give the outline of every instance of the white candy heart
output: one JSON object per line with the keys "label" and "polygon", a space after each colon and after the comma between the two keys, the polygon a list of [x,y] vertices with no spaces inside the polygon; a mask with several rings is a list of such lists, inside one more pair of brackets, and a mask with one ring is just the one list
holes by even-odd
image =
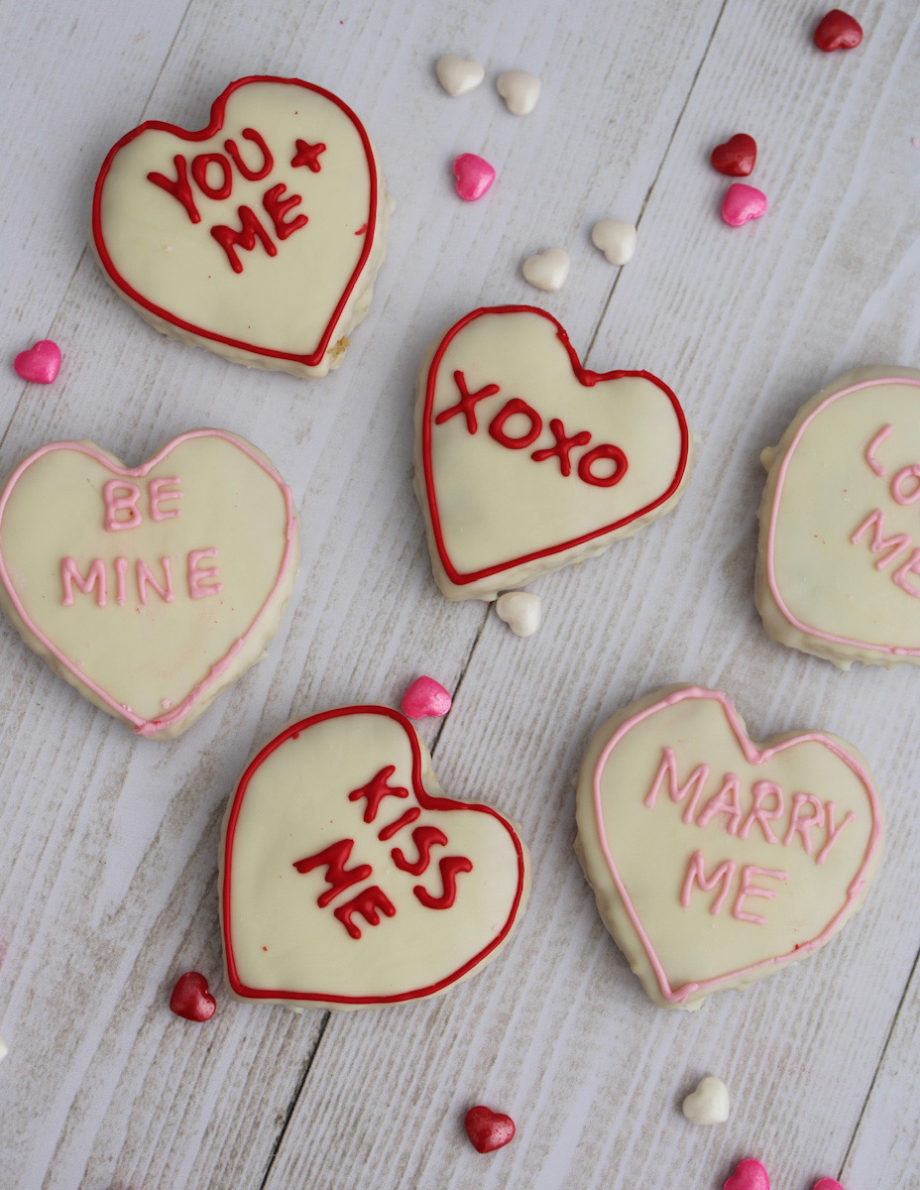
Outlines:
{"label": "white candy heart", "polygon": [[525,591],[508,591],[499,596],[495,604],[496,612],[500,619],[505,622],[514,634],[520,637],[528,637],[536,632],[542,624],[542,601],[537,594]]}
{"label": "white candy heart", "polygon": [[8,1048],[5,1042],[1,1036],[0,1039],[0,1062],[4,1059],[8,1052]]}
{"label": "white candy heart", "polygon": [[724,1123],[730,1116],[730,1099],[726,1084],[718,1077],[710,1075],[702,1079],[695,1090],[683,1099],[682,1110],[687,1120],[694,1124],[708,1126]]}
{"label": "white candy heart", "polygon": [[591,234],[592,243],[602,252],[610,263],[616,265],[624,265],[634,256],[637,240],[637,232],[634,225],[625,221],[607,219],[594,224]]}
{"label": "white candy heart", "polygon": [[551,292],[559,290],[566,280],[570,266],[570,258],[564,250],[555,247],[529,257],[523,262],[522,270],[525,280],[531,285],[541,290]]}
{"label": "white candy heart", "polygon": [[496,88],[499,94],[504,100],[509,111],[516,115],[526,115],[534,109],[540,94],[540,80],[537,76],[521,70],[510,70],[500,73],[496,80]]}
{"label": "white candy heart", "polygon": [[453,54],[445,54],[436,63],[436,74],[441,85],[448,94],[454,97],[460,96],[480,85],[484,77],[484,66],[474,59],[465,59]]}

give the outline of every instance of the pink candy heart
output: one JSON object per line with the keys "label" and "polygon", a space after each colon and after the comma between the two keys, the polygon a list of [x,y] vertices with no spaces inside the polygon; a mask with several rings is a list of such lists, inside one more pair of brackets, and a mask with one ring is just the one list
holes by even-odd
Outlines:
{"label": "pink candy heart", "polygon": [[721,210],[722,219],[731,226],[738,227],[750,220],[760,218],[766,213],[768,204],[766,195],[757,188],[741,183],[733,183],[728,189],[724,197]]}
{"label": "pink candy heart", "polygon": [[758,1160],[748,1158],[741,1161],[737,1164],[733,1173],[724,1183],[723,1190],[770,1190],[770,1180],[765,1168]]}
{"label": "pink candy heart", "polygon": [[20,353],[15,357],[14,364],[15,371],[26,381],[45,384],[53,382],[57,375],[61,364],[61,351],[57,344],[50,340],[37,341],[33,347]]}
{"label": "pink candy heart", "polygon": [[459,197],[465,201],[475,201],[484,195],[495,179],[495,170],[487,161],[475,154],[466,153],[458,156],[453,163],[456,189]]}
{"label": "pink candy heart", "polygon": [[426,717],[442,717],[450,710],[452,703],[451,695],[442,685],[430,677],[423,675],[414,680],[406,691],[401,703],[401,709],[410,719],[420,719]]}
{"label": "pink candy heart", "polygon": [[814,1184],[813,1190],[844,1190],[844,1189],[839,1182],[832,1178],[822,1178]]}

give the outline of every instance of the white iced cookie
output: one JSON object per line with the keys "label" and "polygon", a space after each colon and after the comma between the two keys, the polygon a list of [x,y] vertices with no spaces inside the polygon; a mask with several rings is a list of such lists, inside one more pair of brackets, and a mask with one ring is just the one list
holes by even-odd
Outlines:
{"label": "white iced cookie", "polygon": [[140,467],[128,468],[111,454],[88,442],[58,442],[42,447],[19,464],[0,497],[0,604],[27,644],[84,696],[146,737],[174,737],[190,726],[220,692],[258,660],[277,629],[294,583],[299,547],[291,492],[266,457],[247,441],[222,430],[194,430],[171,441]]}
{"label": "white iced cookie", "polygon": [[454,98],[468,92],[481,84],[484,77],[484,68],[481,62],[470,59],[465,59],[453,53],[441,56],[436,63],[436,74],[443,89]]}
{"label": "white iced cookie", "polygon": [[499,94],[504,100],[509,111],[516,115],[527,115],[534,109],[538,100],[541,86],[539,77],[522,70],[509,70],[498,74],[496,81],[496,88]]}
{"label": "white iced cookie", "polygon": [[244,999],[343,1009],[411,1001],[443,992],[497,955],[523,911],[529,888],[529,855],[514,826],[491,807],[448,799],[438,785],[426,748],[405,716],[386,707],[360,706],[327,711],[288,726],[254,757],[242,777],[225,816],[219,859],[220,907],[227,979],[233,994]]}
{"label": "white iced cookie", "polygon": [[637,230],[633,224],[619,220],[603,220],[594,225],[591,234],[592,243],[604,254],[609,263],[620,266],[629,262],[634,255],[637,243]]}
{"label": "white iced cookie", "polygon": [[121,138],[108,154],[97,179],[93,204],[93,245],[109,282],[155,329],[247,365],[321,377],[341,362],[351,332],[367,312],[377,271],[383,261],[390,204],[371,143],[358,117],[337,96],[302,80],[258,76],[234,81],[214,103],[207,127],[197,132],[151,120]]}
{"label": "white iced cookie", "polygon": [[760,531],[755,590],[757,606],[770,637],[848,668],[852,660],[891,667],[899,662],[920,663],[920,371],[889,367],[853,371],[825,387],[800,410],[777,446],[761,454],[769,473],[760,510]]}
{"label": "white iced cookie", "polygon": [[570,258],[562,248],[554,247],[526,258],[522,265],[522,272],[525,279],[530,285],[543,291],[552,292],[558,291],[564,284],[570,268]]}
{"label": "white iced cookie", "polygon": [[680,402],[663,382],[647,372],[593,372],[582,368],[562,326],[548,313],[528,305],[476,309],[457,322],[429,352],[417,376],[415,486],[426,522],[434,575],[448,599],[494,599],[500,591],[526,585],[532,578],[603,550],[615,539],[629,536],[676,505],[689,474],[690,438]]}
{"label": "white iced cookie", "polygon": [[776,737],[764,744],[752,743],[740,718],[724,694],[695,687],[676,687],[650,694],[617,714],[598,731],[588,749],[578,781],[576,851],[594,891],[600,915],[651,999],[659,1005],[693,1009],[712,991],[743,986],[805,958],[828,941],[860,906],[876,869],[882,845],[882,812],[866,762],[838,737],[813,731]]}
{"label": "white iced cookie", "polygon": [[691,1123],[702,1126],[712,1126],[726,1122],[730,1114],[730,1099],[728,1089],[724,1081],[715,1076],[709,1075],[702,1079],[695,1090],[685,1097],[682,1104],[683,1115]]}

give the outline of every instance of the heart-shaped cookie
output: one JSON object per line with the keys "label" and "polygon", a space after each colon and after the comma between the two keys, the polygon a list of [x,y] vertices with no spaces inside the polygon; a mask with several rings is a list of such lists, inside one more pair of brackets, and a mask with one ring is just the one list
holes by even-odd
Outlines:
{"label": "heart-shaped cookie", "polygon": [[0,604],[28,644],[86,697],[145,736],[172,737],[189,727],[221,690],[258,660],[276,630],[293,585],[299,551],[291,492],[263,454],[243,439],[221,430],[195,430],[174,439],[140,467],[131,468],[90,442],[58,442],[42,447],[18,466],[0,497]]}
{"label": "heart-shaped cookie", "polygon": [[96,184],[93,206],[93,243],[108,280],[158,331],[195,343],[250,366],[321,376],[341,361],[349,333],[368,310],[375,275],[384,256],[389,204],[368,134],[355,114],[334,94],[300,79],[249,77],[233,82],[213,104],[209,124],[198,132],[151,120],[121,138],[107,155]]}
{"label": "heart-shaped cookie", "polygon": [[528,854],[514,826],[491,807],[447,799],[437,785],[425,747],[405,716],[385,707],[364,706],[327,711],[290,725],[265,746],[249,764],[227,809],[220,851],[221,917],[228,984],[237,997],[345,1009],[413,1000],[443,992],[496,955],[523,911],[529,886]]}
{"label": "heart-shaped cookie", "polygon": [[828,941],[861,904],[880,857],[882,828],[880,803],[865,762],[837,737],[817,732],[781,736],[763,745],[753,743],[726,695],[693,686],[656,692],[625,709],[601,728],[590,745],[578,782],[578,853],[603,919],[652,1000],[668,1007],[694,1008],[713,990],[744,986],[805,957]]}
{"label": "heart-shaped cookie", "polygon": [[593,372],[582,368],[562,326],[548,313],[528,305],[476,309],[449,329],[419,370],[416,412],[416,490],[426,519],[434,574],[446,597],[494,599],[501,590],[525,585],[531,578],[602,550],[617,538],[628,536],[675,505],[689,472],[690,439],[683,412],[672,390],[648,372]]}
{"label": "heart-shaped cookie", "polygon": [[902,662],[920,663],[920,524],[916,513],[920,494],[920,371],[897,368],[872,368],[847,374],[823,389],[800,410],[777,446],[762,453],[769,474],[761,506],[756,599],[766,630],[774,639],[848,667],[853,660],[890,666]]}

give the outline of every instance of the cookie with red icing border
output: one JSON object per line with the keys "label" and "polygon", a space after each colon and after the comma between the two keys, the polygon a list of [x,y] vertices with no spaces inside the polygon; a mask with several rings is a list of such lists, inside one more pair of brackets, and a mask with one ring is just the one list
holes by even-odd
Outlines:
{"label": "cookie with red icing border", "polygon": [[243,775],[225,815],[219,857],[220,906],[227,982],[237,998],[343,1010],[415,1000],[443,992],[495,957],[524,911],[530,883],[528,852],[515,826],[490,806],[446,798],[436,781],[427,749],[408,720],[397,711],[377,706],[353,706],[319,713],[289,725],[256,754]]}
{"label": "cookie with red icing border", "polygon": [[43,446],[20,463],[0,496],[0,605],[25,642],[86,698],[146,737],[172,738],[190,726],[221,691],[259,659],[277,628],[293,587],[299,551],[292,493],[267,458],[248,441],[222,430],[199,429],[172,439],[144,464],[132,468],[91,442],[63,441]]}
{"label": "cookie with red icing border", "polygon": [[350,333],[367,312],[377,271],[383,261],[390,204],[371,142],[359,118],[339,97],[301,79],[254,76],[235,81],[215,100],[207,126],[197,132],[152,119],[122,137],[108,153],[95,186],[92,223],[94,248],[107,278],[136,311],[162,333],[199,345],[244,365],[320,377],[341,363]]}
{"label": "cookie with red icing border", "polygon": [[683,411],[671,388],[649,373],[619,370],[599,374],[582,367],[562,326],[547,312],[527,305],[476,309],[452,326],[428,354],[417,377],[415,485],[426,523],[434,576],[447,599],[495,599],[500,591],[521,586],[535,577],[601,551],[617,539],[631,535],[675,506],[689,475],[691,441]]}
{"label": "cookie with red icing border", "polygon": [[723,693],[691,686],[661,689],[624,708],[598,730],[583,761],[577,792],[577,851],[603,920],[651,999],[662,1006],[694,1009],[714,990],[743,986],[801,960],[828,942],[861,905],[879,861],[882,843],[882,810],[867,763],[854,749],[836,736],[814,730],[777,736],[760,745],[749,738],[743,721]]}
{"label": "cookie with red icing border", "polygon": [[828,385],[800,409],[777,446],[761,453],[768,475],[760,511],[760,534],[755,585],[756,602],[768,635],[783,643],[847,667],[854,661],[890,667],[900,662],[920,663],[920,370],[881,366],[850,372]]}

